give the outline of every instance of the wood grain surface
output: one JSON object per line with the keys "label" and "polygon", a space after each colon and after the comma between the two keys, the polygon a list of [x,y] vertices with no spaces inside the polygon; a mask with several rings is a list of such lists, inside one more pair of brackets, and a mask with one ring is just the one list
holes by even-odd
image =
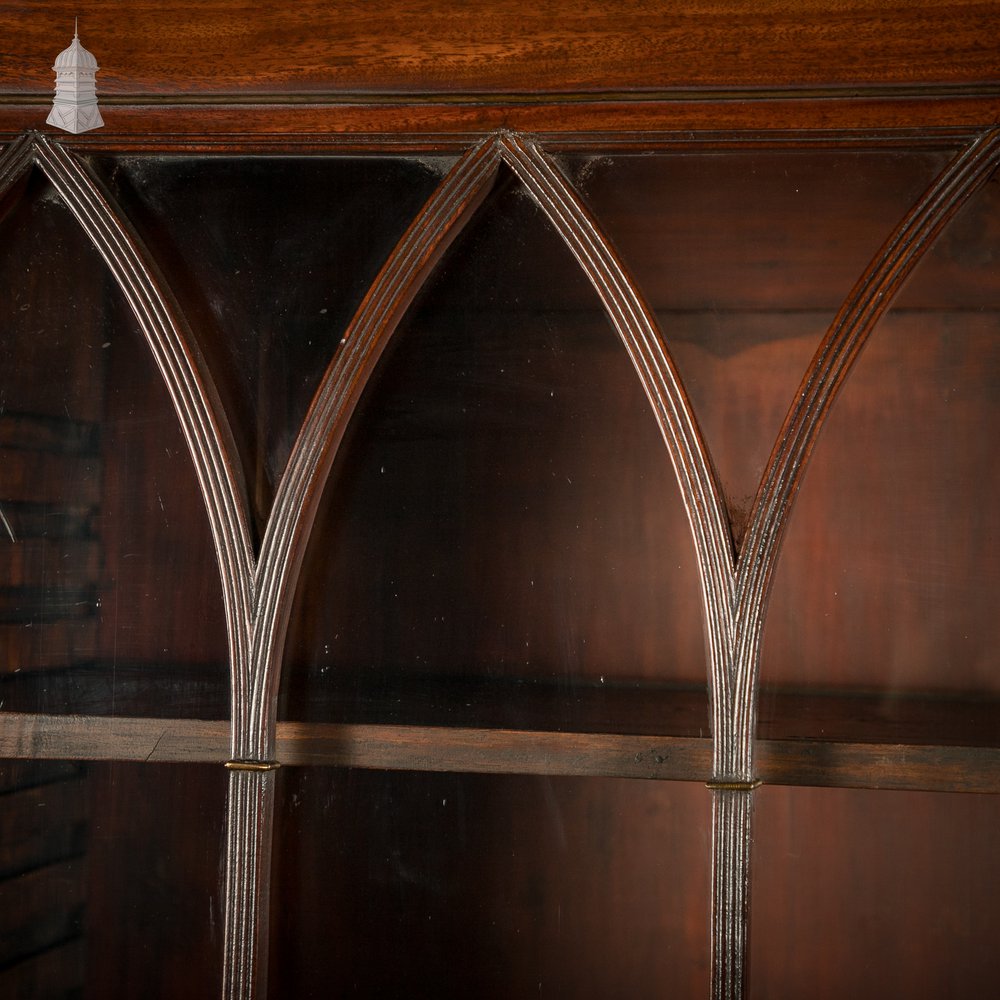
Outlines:
{"label": "wood grain surface", "polygon": [[[285,766],[353,767],[362,769],[637,778],[705,782],[711,775],[711,744],[709,738],[528,731],[476,728],[389,725],[364,725],[279,722],[276,745],[277,759]],[[828,739],[773,739],[758,741],[759,774],[765,783],[777,784],[1000,793],[1000,748],[988,746],[945,746],[925,744],[843,743]],[[149,763],[224,762],[228,754],[228,723],[193,720],[24,715],[5,712],[0,737],[0,756],[10,758],[142,761]]]}
{"label": "wood grain surface", "polygon": [[51,62],[71,40],[74,16],[80,15],[80,40],[96,55],[101,68],[97,83],[104,94],[165,93],[460,92],[576,92],[735,87],[773,88],[935,84],[966,85],[999,80],[994,46],[989,42],[1000,8],[996,2],[878,0],[695,0],[680,4],[618,0],[549,0],[527,5],[518,0],[484,0],[458,5],[430,0],[385,0],[379,3],[247,3],[242,0],[133,2],[126,9],[107,0],[74,3],[33,1],[0,5],[0,30],[5,52],[0,68],[0,92],[46,92],[52,88]]}

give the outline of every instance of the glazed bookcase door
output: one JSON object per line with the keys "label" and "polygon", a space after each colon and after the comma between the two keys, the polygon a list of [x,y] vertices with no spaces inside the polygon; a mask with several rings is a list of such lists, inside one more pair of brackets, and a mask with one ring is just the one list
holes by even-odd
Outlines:
{"label": "glazed bookcase door", "polygon": [[[0,791],[16,815],[41,796],[66,808],[36,831],[53,851],[36,863],[57,869],[50,882],[11,862],[2,893],[29,884],[28,913],[61,898],[39,923],[93,996],[149,992],[157,963],[135,962],[144,942],[189,955],[158,981],[227,1000],[325,990],[398,993],[414,982],[454,995],[770,995],[798,988],[801,969],[768,944],[793,922],[803,951],[819,948],[815,920],[830,903],[840,956],[889,906],[913,906],[936,940],[978,954],[991,922],[970,872],[991,878],[989,799],[963,796],[957,811],[939,791],[999,791],[991,597],[991,426],[995,423],[995,134],[973,140],[845,137],[809,149],[807,140],[649,140],[650,156],[599,149],[557,158],[529,137],[502,132],[472,139],[458,157],[415,157],[406,143],[358,142],[365,155],[99,157],[88,163],[37,135],[11,145],[3,159],[7,381],[2,428],[9,480],[23,493],[0,500],[12,553],[33,524],[42,538],[38,557],[9,559],[8,612],[34,594],[39,606],[7,625],[49,628],[52,608],[80,608],[73,628],[114,597],[119,615],[70,643],[104,685],[76,704],[78,664],[3,679],[20,695],[0,713],[0,740],[10,763]],[[886,948],[874,979],[880,990],[911,990],[913,974]],[[956,855],[912,892],[905,873],[927,871],[935,843]],[[946,923],[932,923],[935,879],[945,879]],[[907,838],[906,830],[943,830],[945,814],[961,817],[951,836]],[[930,953],[922,983],[944,982],[946,959]],[[879,831],[852,868],[851,835]],[[45,475],[12,476],[33,450]],[[980,989],[982,966],[970,960],[964,983]],[[759,782],[848,788],[758,789]],[[853,991],[854,972],[828,979]]]}

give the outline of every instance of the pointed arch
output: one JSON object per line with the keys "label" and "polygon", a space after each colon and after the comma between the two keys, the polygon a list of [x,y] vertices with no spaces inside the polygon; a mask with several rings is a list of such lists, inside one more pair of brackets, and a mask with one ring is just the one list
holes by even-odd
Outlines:
{"label": "pointed arch", "polygon": [[498,141],[505,161],[522,181],[570,249],[597,292],[635,368],[673,462],[695,544],[702,585],[708,637],[714,746],[724,745],[729,723],[732,680],[728,666],[733,630],[734,559],[731,535],[718,477],[676,367],[648,305],[596,221],[573,188],[533,142],[505,132]]}
{"label": "pointed arch", "polygon": [[1000,158],[1000,129],[993,129],[975,140],[948,165],[892,233],[869,264],[840,309],[806,371],[775,444],[753,505],[746,539],[738,562],[735,619],[738,625],[735,656],[736,673],[735,728],[742,742],[739,753],[749,778],[751,774],[757,693],[758,649],[767,598],[789,514],[815,444],[838,393],[881,317],[888,311],[904,283],[950,219],[977,188],[987,180]]}
{"label": "pointed arch", "polygon": [[6,194],[17,181],[34,163],[34,133],[28,133],[20,136],[8,145],[0,156],[0,197]]}
{"label": "pointed arch", "polygon": [[37,133],[29,133],[9,146],[0,159],[0,196],[35,164],[50,181],[108,267],[133,312],[169,394],[192,459],[208,516],[222,583],[230,655],[232,732],[238,731],[244,704],[253,591],[252,559],[244,494],[230,456],[228,428],[209,375],[202,371],[182,317],[140,239],[85,167],[61,146]]}
{"label": "pointed arch", "polygon": [[245,757],[266,760],[273,754],[276,709],[284,641],[293,593],[319,500],[348,423],[377,364],[404,313],[431,270],[457,236],[487,192],[501,160],[495,141],[490,139],[461,157],[400,239],[360,305],[320,383],[295,442],[277,491],[258,560],[251,669],[253,678]]}

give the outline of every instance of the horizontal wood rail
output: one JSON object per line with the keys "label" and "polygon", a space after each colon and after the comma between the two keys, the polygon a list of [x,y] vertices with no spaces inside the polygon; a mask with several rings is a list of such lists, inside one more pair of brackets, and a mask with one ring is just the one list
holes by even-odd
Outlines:
{"label": "horizontal wood rail", "polygon": [[[711,775],[711,743],[709,738],[402,725],[303,723],[278,723],[277,760],[285,766],[330,766],[404,770],[592,776],[669,780],[708,781]],[[816,740],[758,740],[758,778],[769,784],[1000,793],[1000,747],[857,743]],[[6,712],[0,720],[0,757],[225,764],[229,749],[229,722],[203,720],[34,715]]]}

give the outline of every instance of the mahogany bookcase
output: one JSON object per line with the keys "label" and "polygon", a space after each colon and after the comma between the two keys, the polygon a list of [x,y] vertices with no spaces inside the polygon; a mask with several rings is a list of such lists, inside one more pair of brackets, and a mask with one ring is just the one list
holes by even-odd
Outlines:
{"label": "mahogany bookcase", "polygon": [[[816,28],[829,58],[824,73],[793,60],[781,39],[750,31],[751,51],[774,58],[770,80],[727,60],[727,27],[702,22],[709,68],[682,53],[667,79],[629,63],[633,49],[686,52],[665,19],[648,37],[581,11],[577,36],[557,17],[560,73],[491,20],[520,68],[503,75],[482,39],[440,51],[419,32],[378,56],[400,2],[362,29],[319,20],[319,38],[354,38],[351,54],[317,90],[308,32],[264,14],[256,75],[237,76],[230,52],[187,93],[142,55],[134,25],[113,41],[104,130],[73,137],[39,128],[42,84],[32,67],[0,94],[1,451],[0,786],[0,992],[15,996],[829,997],[984,995],[995,980],[1000,806],[1000,569],[998,429],[1000,414],[1000,89],[975,61],[974,27],[954,24],[951,78],[920,14],[905,20],[887,66],[854,83],[847,32],[873,46],[872,18]],[[212,3],[194,24],[192,51],[205,56],[229,5]],[[161,54],[180,60],[183,48],[156,29]],[[891,74],[919,54],[924,75]]]}

